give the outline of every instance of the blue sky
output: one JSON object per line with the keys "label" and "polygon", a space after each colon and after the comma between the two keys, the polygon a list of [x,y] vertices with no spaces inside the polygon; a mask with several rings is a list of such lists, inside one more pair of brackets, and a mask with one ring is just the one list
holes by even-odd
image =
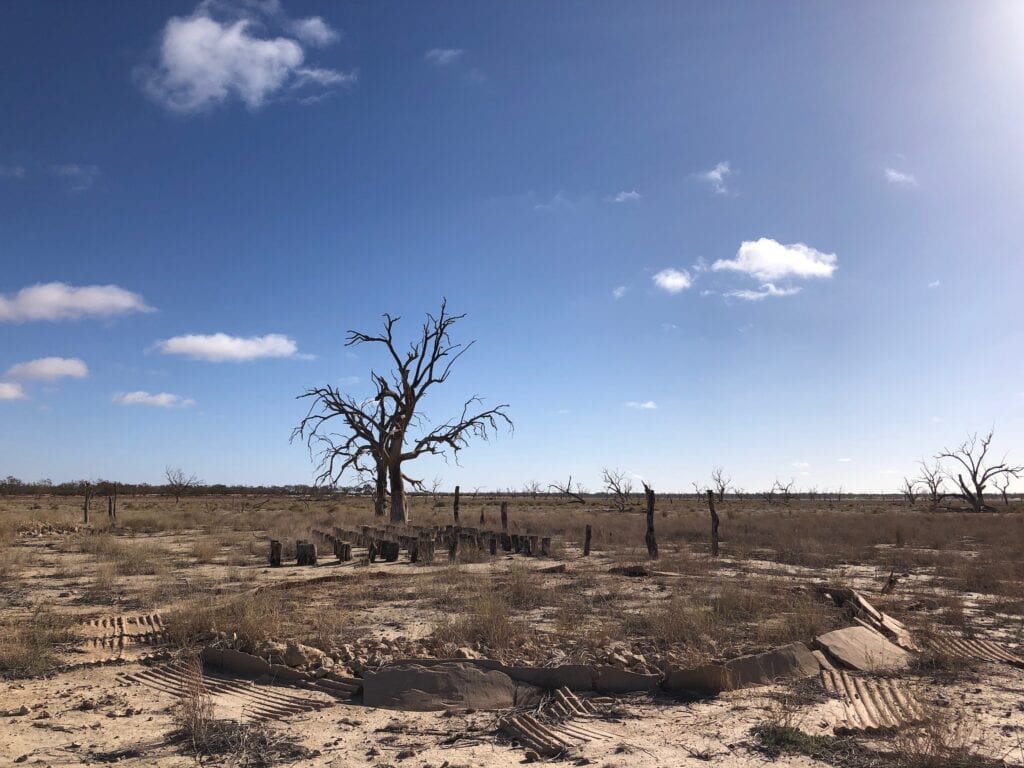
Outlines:
{"label": "blue sky", "polygon": [[407,332],[446,295],[451,310],[467,313],[455,336],[478,343],[424,407],[439,420],[471,393],[509,406],[517,431],[463,452],[460,466],[422,460],[410,474],[464,486],[512,487],[573,477],[594,489],[602,466],[620,467],[665,490],[687,489],[721,463],[747,491],[793,477],[799,486],[891,491],[918,458],[995,425],[997,450],[1024,455],[1021,306],[1024,191],[1024,5],[1012,2],[792,3],[400,3],[218,2],[18,4],[5,7],[0,49],[0,475],[59,480],[102,477],[158,482],[166,465],[181,466],[209,482],[285,483],[311,480],[309,453],[287,437],[306,409],[293,398],[308,386],[330,383],[359,393],[378,357],[342,346],[348,328],[375,330],[383,311],[401,315]]}

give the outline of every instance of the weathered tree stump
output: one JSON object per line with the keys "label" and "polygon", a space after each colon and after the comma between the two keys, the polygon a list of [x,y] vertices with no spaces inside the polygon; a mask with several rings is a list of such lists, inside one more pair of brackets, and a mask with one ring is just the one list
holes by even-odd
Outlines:
{"label": "weathered tree stump", "polygon": [[647,528],[645,536],[645,541],[650,559],[658,559],[658,548],[654,528],[655,493],[650,487],[645,484],[644,486],[647,505],[647,511],[646,518]]}
{"label": "weathered tree stump", "polygon": [[417,550],[418,556],[418,562],[424,565],[429,565],[433,564],[435,556],[435,544],[433,540],[428,540],[424,539],[419,542]]}
{"label": "weathered tree stump", "polygon": [[400,544],[396,541],[386,541],[381,543],[381,554],[386,562],[395,562],[399,559],[400,553]]}
{"label": "weathered tree stump", "polygon": [[533,556],[533,551],[531,541],[533,537],[525,536],[525,535],[520,537],[520,550],[523,555],[528,556]]}
{"label": "weathered tree stump", "polygon": [[459,539],[459,535],[454,535],[449,539],[448,546],[448,562],[452,564],[456,563],[458,558]]}
{"label": "weathered tree stump", "polygon": [[317,563],[316,545],[314,543],[300,540],[296,542],[296,561],[298,566],[315,566]]}
{"label": "weathered tree stump", "polygon": [[340,541],[335,538],[334,551],[338,560],[344,562],[351,561],[352,557],[352,545],[348,542]]}
{"label": "weathered tree stump", "polygon": [[551,537],[542,537],[540,541],[540,555],[545,557],[550,556],[551,548]]}
{"label": "weathered tree stump", "polygon": [[540,549],[539,540],[539,536],[532,535],[528,537],[530,549],[530,553],[528,554],[534,555],[538,554]]}
{"label": "weathered tree stump", "polygon": [[714,494],[710,489],[707,493],[707,498],[711,520],[711,555],[717,557],[719,554],[719,517],[715,509]]}
{"label": "weathered tree stump", "polygon": [[506,533],[502,533],[500,536],[500,541],[503,552],[513,552],[513,547],[512,540],[510,535]]}
{"label": "weathered tree stump", "polygon": [[282,545],[280,541],[276,540],[272,540],[270,543],[269,556],[269,564],[273,567],[280,567],[282,563]]}
{"label": "weathered tree stump", "polygon": [[498,541],[496,536],[492,534],[488,538],[489,554],[494,557],[497,553],[497,549]]}
{"label": "weathered tree stump", "polygon": [[589,523],[585,527],[585,535],[583,553],[584,556],[589,556],[591,549],[592,527]]}

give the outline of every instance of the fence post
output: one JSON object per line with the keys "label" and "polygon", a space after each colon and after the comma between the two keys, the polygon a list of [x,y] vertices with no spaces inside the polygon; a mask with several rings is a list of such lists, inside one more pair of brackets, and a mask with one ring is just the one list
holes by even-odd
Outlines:
{"label": "fence post", "polygon": [[708,505],[711,518],[711,555],[717,557],[719,554],[719,517],[715,509],[714,495],[712,491],[708,489],[707,496]]}
{"label": "fence post", "polygon": [[457,526],[459,523],[460,492],[460,487],[456,484],[454,491],[453,512],[454,522]]}
{"label": "fence post", "polygon": [[590,556],[592,533],[592,527],[590,523],[585,526],[585,536],[583,552],[583,556]]}
{"label": "fence post", "polygon": [[655,493],[650,487],[645,484],[644,486],[647,505],[646,521],[647,527],[645,538],[648,554],[651,559],[658,559],[658,548],[654,528]]}

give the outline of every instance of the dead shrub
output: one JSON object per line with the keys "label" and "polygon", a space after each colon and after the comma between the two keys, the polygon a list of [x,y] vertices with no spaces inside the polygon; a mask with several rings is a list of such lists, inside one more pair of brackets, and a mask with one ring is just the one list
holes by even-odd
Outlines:
{"label": "dead shrub", "polygon": [[257,593],[252,592],[217,601],[201,597],[193,598],[167,612],[164,621],[172,647],[191,648],[209,633],[223,632],[230,636],[236,636],[241,649],[250,650],[261,642],[277,636],[283,619],[284,604],[279,594],[270,591]]}
{"label": "dead shrub", "polygon": [[462,615],[444,619],[434,628],[433,637],[437,643],[450,644],[456,647],[468,646],[500,654],[521,642],[525,634],[525,627],[521,620],[510,618],[511,606],[501,596],[489,591],[481,591],[470,603],[466,612]]}

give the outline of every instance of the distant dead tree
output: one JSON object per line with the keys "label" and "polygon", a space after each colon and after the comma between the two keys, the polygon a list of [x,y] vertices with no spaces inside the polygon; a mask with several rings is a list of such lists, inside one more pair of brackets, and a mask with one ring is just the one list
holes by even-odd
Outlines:
{"label": "distant dead tree", "polygon": [[918,480],[904,477],[902,484],[899,489],[905,502],[909,505],[914,505],[918,494]]}
{"label": "distant dead tree", "polygon": [[795,484],[795,480],[791,478],[788,483],[784,483],[776,477],[774,488],[782,497],[783,503],[787,505],[790,503],[793,495],[793,488]]}
{"label": "distant dead tree", "polygon": [[916,481],[925,487],[924,488],[927,495],[930,508],[934,509],[938,507],[942,500],[947,494],[943,491],[944,479],[944,475],[941,465],[937,462],[931,466],[923,459],[918,462],[921,468],[921,475]]}
{"label": "distant dead tree", "polygon": [[180,496],[192,488],[199,486],[201,482],[194,474],[190,475],[180,468],[173,468],[168,465],[165,469],[165,476],[166,486],[170,494],[174,496],[176,504],[179,503]]}
{"label": "distant dead tree", "polygon": [[716,493],[719,502],[724,501],[725,495],[728,491],[732,480],[731,476],[726,476],[721,466],[715,466],[711,472],[712,486]]}
{"label": "distant dead tree", "polygon": [[575,488],[570,474],[568,481],[564,485],[557,483],[553,483],[549,485],[549,489],[553,490],[562,495],[569,497],[573,502],[578,503],[585,504],[586,502],[583,496],[583,489],[580,483],[576,483]]}
{"label": "distant dead tree", "polygon": [[[308,414],[293,431],[292,439],[303,439],[311,449],[320,448],[318,484],[336,484],[345,472],[352,471],[359,473],[375,470],[379,478],[386,472],[390,488],[390,522],[397,524],[406,524],[405,483],[421,489],[423,483],[408,477],[403,470],[404,464],[426,454],[457,457],[473,437],[486,440],[503,426],[513,429],[513,424],[507,414],[507,403],[482,410],[480,397],[474,395],[465,401],[459,415],[430,429],[426,428],[421,409],[422,400],[433,387],[447,381],[454,364],[475,342],[464,345],[452,343],[450,328],[466,315],[450,315],[443,299],[439,315],[427,314],[418,337],[403,350],[393,335],[400,317],[384,314],[383,332],[371,334],[353,330],[348,332],[346,346],[373,344],[382,346],[394,365],[386,375],[370,371],[376,392],[370,399],[358,399],[330,386],[311,388],[298,397],[313,400]],[[335,434],[328,431],[337,422],[343,431]]]}
{"label": "distant dead tree", "polygon": [[440,492],[441,487],[443,483],[443,479],[439,477],[435,477],[431,482],[429,492],[431,496],[432,500],[436,500]]}
{"label": "distant dead tree", "polygon": [[699,502],[703,501],[707,490],[706,488],[702,487],[696,482],[692,481],[691,484],[694,489],[696,500]]}
{"label": "distant dead tree", "polygon": [[1009,486],[1012,479],[1010,475],[1005,474],[993,480],[993,484],[1000,490],[1001,495],[1004,506],[1009,507],[1008,492]]}
{"label": "distant dead tree", "polygon": [[999,478],[1016,479],[1024,472],[1024,466],[1011,465],[1006,462],[1005,455],[1002,461],[996,464],[988,464],[988,454],[995,430],[991,430],[979,439],[977,433],[971,434],[955,449],[945,449],[935,456],[937,460],[948,460],[959,466],[954,477],[953,470],[947,470],[947,477],[956,480],[959,489],[957,496],[968,503],[973,511],[980,512],[989,509],[984,500],[984,492],[989,482]]}
{"label": "distant dead tree", "polygon": [[540,482],[536,480],[530,480],[523,485],[523,492],[529,494],[532,498],[536,498],[542,490],[542,486]]}
{"label": "distant dead tree", "polygon": [[613,505],[618,512],[625,512],[631,507],[631,498],[633,490],[632,483],[623,471],[616,469],[603,468],[602,473],[602,482],[604,490],[610,497]]}

